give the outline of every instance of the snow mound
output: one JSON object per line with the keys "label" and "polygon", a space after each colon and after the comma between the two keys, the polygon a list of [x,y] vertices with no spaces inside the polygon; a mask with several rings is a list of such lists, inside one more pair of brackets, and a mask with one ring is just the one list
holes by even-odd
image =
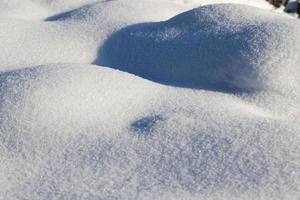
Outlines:
{"label": "snow mound", "polygon": [[25,66],[32,66],[50,63],[69,63],[67,62],[88,63],[94,59],[97,45],[93,39],[88,37],[88,34],[84,34],[84,30],[75,31],[72,27],[59,24],[50,24],[38,22],[17,20],[12,19],[6,20],[0,20],[0,47],[1,51],[0,60],[0,68],[21,68]]}
{"label": "snow mound", "polygon": [[[193,7],[194,3],[183,3],[182,1],[164,0],[142,0],[100,1],[89,0],[71,1],[66,1],[28,0],[20,2],[16,0],[10,1],[0,1],[0,8],[1,10],[0,15],[0,68],[31,66],[41,65],[51,63],[92,63],[97,55],[97,50],[112,33],[133,24],[166,20],[176,15]],[[129,10],[135,10],[135,12],[128,14]]]}
{"label": "snow mound", "polygon": [[2,0],[0,3],[0,10],[1,8],[0,18],[10,18],[26,20],[36,20],[40,21],[41,20],[57,13],[63,12],[74,9],[79,7],[97,2],[103,2],[100,0],[78,0],[74,1],[70,0],[28,0]]}
{"label": "snow mound", "polygon": [[[299,24],[278,14],[240,5],[217,5],[203,7],[178,15],[191,7],[201,4],[225,2],[229,0],[76,0],[2,0],[0,4],[0,193],[0,199],[14,200],[19,199],[102,199],[106,200],[147,199],[223,199],[297,199],[300,195],[300,130],[299,71],[296,64],[299,60]],[[236,3],[254,4],[257,0],[231,0]],[[233,91],[263,91],[267,92],[237,94]],[[259,6],[270,5],[264,1],[260,1]],[[186,88],[169,86],[165,84],[190,87]],[[93,61],[100,66],[90,65]],[[204,90],[190,89],[196,87]]]}
{"label": "snow mound", "polygon": [[299,178],[300,173],[299,158],[299,129],[268,113],[231,95],[204,91],[197,91],[163,86],[126,73],[107,68],[85,65],[65,64],[39,66],[0,73],[0,154],[2,162],[0,166],[0,196],[6,199],[139,199],[180,199],[185,198],[218,199],[249,198],[254,194],[266,199],[280,199],[299,194]]}
{"label": "snow mound", "polygon": [[17,0],[4,0],[0,1],[0,10],[1,10],[0,14],[0,18],[11,18],[29,20],[33,20],[40,19],[50,14],[49,10],[41,5],[32,1],[33,0],[21,0],[23,1]]}
{"label": "snow mound", "polygon": [[[42,66],[20,70],[6,72],[1,74],[1,128],[8,127],[7,129],[15,133],[19,131],[29,130],[33,133],[39,133],[44,129],[51,128],[52,133],[54,131],[52,126],[55,125],[57,131],[60,131],[69,126],[72,130],[76,130],[98,126],[101,127],[117,127],[117,123],[126,123],[122,113],[111,112],[111,110],[124,108],[122,112],[140,112],[147,107],[144,102],[147,92],[141,90],[151,90],[151,86],[147,86],[147,82],[126,73],[119,73],[116,71],[104,68],[99,69],[95,66],[86,68],[82,66],[57,65],[51,66]],[[101,120],[101,125],[97,123],[96,119]],[[123,91],[123,95],[119,96],[119,91]],[[160,89],[158,89],[151,94],[156,94]],[[142,104],[139,107],[139,100]],[[122,118],[119,122],[118,118]],[[123,82],[127,83],[125,86]],[[116,118],[116,120],[111,119]]]}
{"label": "snow mound", "polygon": [[125,28],[111,36],[99,50],[99,56],[93,63],[112,67],[135,74],[148,79],[177,86],[208,88],[227,91],[232,90],[252,91],[271,90],[279,92],[291,91],[299,87],[300,72],[299,68],[300,58],[300,24],[291,19],[287,19],[278,14],[248,6],[235,4],[220,4],[201,7],[181,14],[165,22],[136,24]]}
{"label": "snow mound", "polygon": [[[36,3],[50,10],[54,7],[59,7],[64,2],[66,7],[78,5],[79,7],[67,12],[71,14],[66,14],[64,10],[60,14],[52,15],[48,15],[46,22],[38,21],[26,21],[19,19],[6,17],[0,18],[0,47],[1,51],[0,58],[0,68],[30,66],[41,65],[51,63],[91,63],[95,59],[97,52],[97,48],[102,45],[105,39],[112,33],[131,24],[139,23],[149,21],[156,21],[165,20],[179,13],[183,10],[186,10],[186,6],[174,2],[169,0],[159,1],[121,0],[123,1],[98,1],[94,3],[90,1],[47,1]],[[128,14],[128,10],[135,10],[134,14]]]}
{"label": "snow mound", "polygon": [[[100,20],[105,23],[105,21],[110,20],[116,22],[129,24],[131,23],[145,21],[158,21],[162,19],[166,19],[171,17],[191,7],[181,3],[176,3],[176,1],[168,0],[144,0],[146,1],[132,0],[112,1],[108,1],[102,1],[92,4],[87,4],[86,6],[82,6],[76,9],[65,12],[50,17],[45,21],[75,21],[88,22],[92,19],[96,21],[96,20]],[[128,11],[132,9],[136,10],[134,14],[129,14]],[[113,23],[110,25],[114,25]]]}

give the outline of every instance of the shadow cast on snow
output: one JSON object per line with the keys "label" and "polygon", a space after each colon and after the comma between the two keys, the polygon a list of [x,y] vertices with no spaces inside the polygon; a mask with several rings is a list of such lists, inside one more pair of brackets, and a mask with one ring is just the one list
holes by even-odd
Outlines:
{"label": "shadow cast on snow", "polygon": [[[215,91],[234,93],[238,93],[242,91],[224,86],[224,84],[216,84],[206,79],[203,80],[203,76],[198,73],[202,65],[197,61],[197,55],[193,54],[198,49],[190,49],[198,47],[192,47],[193,45],[181,43],[181,42],[177,45],[178,40],[164,41],[156,41],[155,36],[143,37],[144,31],[151,31],[161,26],[160,23],[142,23],[126,27],[114,33],[105,41],[104,45],[99,47],[97,56],[92,64],[103,66],[107,66],[112,68],[131,73],[151,81],[166,85],[178,87],[197,89],[205,89]],[[138,37],[140,33],[142,37]]]}
{"label": "shadow cast on snow", "polygon": [[[249,45],[246,40],[243,40],[243,36],[248,37],[246,29],[238,33],[241,41],[236,41],[224,34],[226,36],[212,35],[198,32],[201,27],[195,27],[199,30],[188,30],[187,32],[183,26],[177,22],[168,22],[143,23],[132,25],[124,28],[112,34],[98,50],[97,56],[93,63],[94,65],[106,66],[123,71],[128,72],[149,80],[162,84],[185,88],[200,89],[230,93],[254,92],[255,89],[250,87],[244,87],[244,83],[239,84],[239,78],[243,83],[244,77],[252,73],[250,61],[243,57],[244,52],[247,52]],[[234,44],[240,44],[238,47]]]}

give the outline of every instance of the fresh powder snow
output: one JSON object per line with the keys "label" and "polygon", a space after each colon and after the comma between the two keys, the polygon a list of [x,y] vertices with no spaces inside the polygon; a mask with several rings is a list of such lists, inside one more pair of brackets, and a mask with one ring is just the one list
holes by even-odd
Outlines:
{"label": "fresh powder snow", "polygon": [[300,195],[300,23],[295,16],[274,9],[266,0],[61,0],[0,0],[0,199],[14,200],[27,199],[142,200],[160,199],[165,200],[230,200],[235,199],[298,200]]}

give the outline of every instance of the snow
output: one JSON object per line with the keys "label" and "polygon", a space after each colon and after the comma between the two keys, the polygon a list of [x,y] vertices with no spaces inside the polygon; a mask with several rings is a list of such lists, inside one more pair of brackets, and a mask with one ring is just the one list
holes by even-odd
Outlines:
{"label": "snow", "polygon": [[230,89],[246,91],[255,90],[275,90],[281,92],[290,92],[299,88],[300,76],[298,68],[300,61],[300,44],[297,38],[300,34],[300,24],[293,24],[294,20],[287,20],[280,15],[272,14],[268,11],[258,10],[240,5],[229,5],[218,4],[199,8],[179,15],[165,22],[153,23],[142,23],[127,27],[113,34],[99,51],[99,55],[95,62],[97,64],[114,67],[121,70],[130,72],[152,80],[177,86],[195,87],[226,90]]}
{"label": "snow", "polygon": [[300,73],[299,69],[300,57],[300,25],[297,20],[276,11],[265,0],[117,0],[107,1],[85,0],[23,0],[0,1],[0,199],[199,199],[297,199],[300,194],[300,119]]}

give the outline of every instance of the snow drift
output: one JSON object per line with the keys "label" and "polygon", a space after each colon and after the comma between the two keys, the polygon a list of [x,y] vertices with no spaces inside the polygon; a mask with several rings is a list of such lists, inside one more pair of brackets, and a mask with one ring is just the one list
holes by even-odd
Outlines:
{"label": "snow drift", "polygon": [[[43,5],[49,10],[53,6],[58,7],[60,2],[65,2],[59,7],[64,8],[64,4],[75,8],[52,15],[47,12],[40,11],[47,15],[45,22],[40,20],[23,20],[27,18],[7,17],[0,18],[0,36],[1,40],[0,47],[1,51],[0,58],[0,68],[29,66],[33,66],[51,63],[91,63],[95,58],[97,53],[97,49],[109,35],[115,31],[132,24],[150,21],[156,21],[165,20],[188,8],[168,0],[158,1],[123,0],[121,1],[98,1],[95,3],[85,5],[83,1],[77,1],[83,5],[76,9],[74,1],[50,1],[53,2],[44,1],[34,5]],[[135,10],[135,14],[128,14],[128,10]],[[159,11],[161,15],[152,14]],[[9,2],[7,3],[11,4],[15,1]]]}
{"label": "snow drift", "polygon": [[[203,91],[195,92],[187,90],[162,86],[125,73],[106,68],[71,64],[42,66],[5,72],[0,75],[1,94],[0,155],[4,162],[1,166],[1,196],[7,199],[29,198],[34,199],[46,198],[53,199],[65,198],[80,199],[135,199],[172,198],[172,190],[180,197],[222,198],[228,194],[228,198],[240,198],[244,195],[254,193],[263,197],[274,198],[288,196],[278,191],[278,187],[292,195],[299,189],[298,137],[295,133],[298,129],[252,105],[230,95]],[[218,106],[220,97],[223,103]]]}
{"label": "snow drift", "polygon": [[[1,51],[0,58],[0,68],[31,66],[41,65],[51,63],[92,63],[97,55],[97,48],[114,32],[132,24],[148,22],[154,22],[166,20],[180,13],[188,10],[195,6],[202,4],[203,1],[163,0],[122,0],[112,1],[80,0],[76,1],[58,0],[53,1],[43,0],[6,0],[0,2],[0,7],[1,11],[0,18],[0,47]],[[264,2],[267,6],[268,9],[269,4]]]}
{"label": "snow drift", "polygon": [[139,24],[127,27],[111,36],[99,52],[99,58],[94,62],[107,66],[112,66],[121,70],[130,72],[154,81],[180,86],[225,89],[240,89],[245,91],[270,89],[282,92],[299,88],[300,40],[299,42],[300,25],[293,20],[284,19],[280,15],[242,5],[226,4],[220,4],[201,7],[179,15],[165,22]]}
{"label": "snow drift", "polygon": [[[180,14],[191,6],[208,1],[134,0],[98,1],[89,0],[71,1],[27,0],[38,13],[23,12],[15,6],[16,1],[2,1],[0,7],[8,6],[14,12],[4,13],[0,19],[0,199],[10,199],[205,199],[297,199],[300,194],[300,141],[299,66],[299,39],[295,36],[300,33],[298,23],[279,14],[241,5],[216,5],[203,7]],[[99,66],[88,64],[93,62]]]}

